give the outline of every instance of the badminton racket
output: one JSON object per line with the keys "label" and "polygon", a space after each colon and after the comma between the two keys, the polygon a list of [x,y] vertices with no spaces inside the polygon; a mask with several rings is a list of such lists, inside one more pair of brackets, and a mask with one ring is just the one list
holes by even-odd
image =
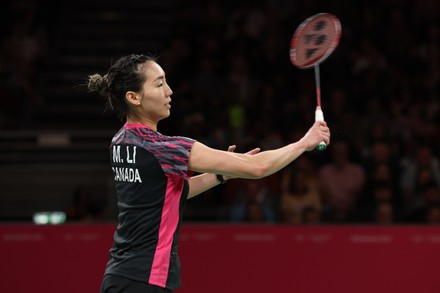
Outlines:
{"label": "badminton racket", "polygon": [[[290,47],[290,59],[293,65],[302,69],[314,68],[316,89],[316,100],[315,121],[324,121],[324,117],[321,105],[321,93],[320,70],[319,65],[332,53],[339,43],[341,35],[341,25],[339,19],[334,15],[327,13],[318,13],[308,18],[301,23],[296,30],[291,40]],[[326,144],[322,141],[316,148],[321,151],[326,148]]]}

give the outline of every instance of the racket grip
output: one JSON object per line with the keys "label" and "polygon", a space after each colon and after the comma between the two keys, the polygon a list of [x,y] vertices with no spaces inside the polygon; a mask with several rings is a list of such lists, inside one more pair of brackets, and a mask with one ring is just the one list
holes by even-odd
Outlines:
{"label": "racket grip", "polygon": [[[315,121],[324,121],[324,117],[322,109],[318,106],[315,111]],[[326,149],[326,145],[324,141],[321,141],[316,147],[316,148],[318,151],[322,151]]]}

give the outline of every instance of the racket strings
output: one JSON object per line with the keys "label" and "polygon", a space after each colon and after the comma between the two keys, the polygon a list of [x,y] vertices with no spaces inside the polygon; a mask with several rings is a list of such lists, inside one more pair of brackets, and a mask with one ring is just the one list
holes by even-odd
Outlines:
{"label": "racket strings", "polygon": [[340,27],[340,23],[338,19],[332,15],[326,13],[322,13],[306,19],[297,29],[292,40],[291,49],[291,59],[293,64],[301,68],[306,68],[311,67],[325,60],[336,47],[339,41],[341,31]]}

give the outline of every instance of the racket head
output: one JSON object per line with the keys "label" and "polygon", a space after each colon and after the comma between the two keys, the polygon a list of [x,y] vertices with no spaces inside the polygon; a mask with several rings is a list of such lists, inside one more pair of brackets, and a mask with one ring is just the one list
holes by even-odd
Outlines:
{"label": "racket head", "polygon": [[339,43],[341,36],[341,25],[339,19],[331,13],[318,13],[308,18],[301,23],[296,30],[290,42],[290,59],[293,64],[299,68],[309,68],[318,65],[322,62],[335,50]]}

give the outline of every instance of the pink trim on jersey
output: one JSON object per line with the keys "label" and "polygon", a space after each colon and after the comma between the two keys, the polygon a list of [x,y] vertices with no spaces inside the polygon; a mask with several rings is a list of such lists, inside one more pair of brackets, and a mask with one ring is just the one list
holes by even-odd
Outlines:
{"label": "pink trim on jersey", "polygon": [[165,287],[168,276],[170,261],[170,255],[173,241],[173,237],[178,225],[179,219],[179,213],[180,199],[184,181],[178,176],[170,174],[167,174],[168,181],[167,184],[164,205],[162,211],[161,221],[160,223],[158,240],[150,274],[149,283],[158,286]]}
{"label": "pink trim on jersey", "polygon": [[124,128],[129,129],[140,128],[144,128],[153,129],[149,126],[144,124],[138,123],[128,123],[128,122],[124,124]]}

